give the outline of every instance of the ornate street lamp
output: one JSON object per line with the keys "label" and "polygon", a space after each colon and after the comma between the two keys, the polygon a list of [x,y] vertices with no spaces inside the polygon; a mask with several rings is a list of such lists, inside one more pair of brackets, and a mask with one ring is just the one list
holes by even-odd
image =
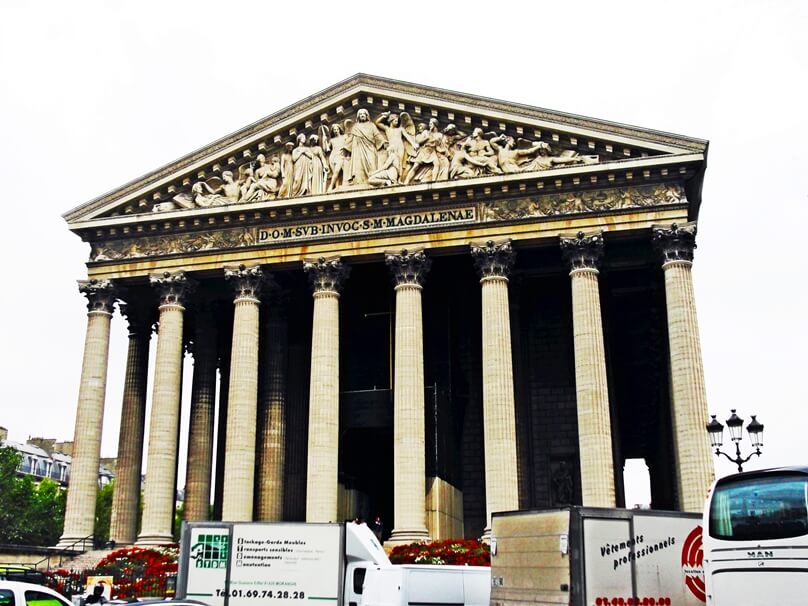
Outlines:
{"label": "ornate street lamp", "polygon": [[743,437],[743,419],[737,416],[736,409],[731,409],[731,415],[725,422],[730,434],[730,438],[735,443],[736,453],[735,459],[719,449],[723,442],[723,434],[724,426],[716,419],[716,415],[711,415],[711,420],[706,426],[711,445],[715,450],[715,455],[722,455],[738,466],[738,471],[743,472],[742,464],[750,460],[753,455],[760,456],[762,444],[761,435],[765,426],[756,420],[756,415],[752,415],[751,419],[746,428],[754,450],[747,457],[742,458],[739,445]]}

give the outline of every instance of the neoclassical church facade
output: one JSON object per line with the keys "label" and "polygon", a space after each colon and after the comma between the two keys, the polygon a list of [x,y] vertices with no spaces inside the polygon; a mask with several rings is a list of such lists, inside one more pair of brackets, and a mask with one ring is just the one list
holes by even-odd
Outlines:
{"label": "neoclassical church facade", "polygon": [[[649,466],[653,507],[699,511],[713,474],[710,450],[703,436],[707,410],[691,273],[707,141],[365,75],[354,76],[64,214],[70,230],[90,245],[87,273],[78,288],[88,301],[87,331],[78,400],[72,470],[62,546],[92,534],[112,315],[123,314],[129,329],[111,536],[119,545],[171,542],[179,461],[185,460],[185,519],[332,521],[381,515],[394,543],[484,534],[492,512],[563,505],[623,506],[622,468],[628,458],[643,458]],[[181,406],[190,406],[186,456],[179,456]],[[191,394],[182,394],[184,357],[192,357]],[[147,466],[140,521],[138,508],[144,460]]]}

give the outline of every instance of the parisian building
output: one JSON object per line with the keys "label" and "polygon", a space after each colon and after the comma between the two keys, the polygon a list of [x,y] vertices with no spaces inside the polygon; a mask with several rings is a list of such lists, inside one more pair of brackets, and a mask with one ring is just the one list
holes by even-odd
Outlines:
{"label": "parisian building", "polygon": [[[111,535],[117,545],[171,542],[176,489],[184,489],[186,520],[333,522],[382,516],[389,544],[486,534],[493,512],[568,505],[624,507],[622,471],[626,459],[643,458],[649,468],[653,508],[700,511],[714,472],[704,430],[707,408],[691,271],[708,143],[694,138],[361,74],[345,80],[64,214],[69,229],[89,244],[87,274],[78,282],[88,310],[63,545],[92,534],[112,316],[121,313],[129,329]],[[179,457],[181,402],[190,406],[186,453]],[[184,357],[192,357],[191,394],[182,394]],[[141,465],[148,464],[138,526]],[[177,487],[178,461],[185,461],[185,485]]]}

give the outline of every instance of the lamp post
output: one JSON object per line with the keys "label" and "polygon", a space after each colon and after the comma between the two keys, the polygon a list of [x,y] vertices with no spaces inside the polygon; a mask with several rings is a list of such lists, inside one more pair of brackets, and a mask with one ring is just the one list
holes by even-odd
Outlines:
{"label": "lamp post", "polygon": [[722,455],[738,466],[738,471],[743,472],[742,464],[750,460],[753,455],[761,456],[762,443],[761,439],[764,426],[756,420],[756,415],[751,415],[751,419],[746,428],[754,450],[746,458],[742,457],[739,445],[743,437],[743,419],[737,416],[736,409],[731,409],[731,416],[725,421],[730,434],[730,438],[735,444],[736,453],[735,458],[720,450],[723,442],[723,434],[724,426],[716,419],[716,415],[711,415],[711,420],[706,426],[711,445],[715,450],[715,455]]}

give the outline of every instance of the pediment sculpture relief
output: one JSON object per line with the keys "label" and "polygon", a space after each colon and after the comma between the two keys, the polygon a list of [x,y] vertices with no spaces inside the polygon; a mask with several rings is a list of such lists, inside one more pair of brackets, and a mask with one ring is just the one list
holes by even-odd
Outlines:
{"label": "pediment sculpture relief", "polygon": [[565,165],[598,163],[598,155],[581,155],[573,150],[555,150],[548,144],[476,128],[465,134],[453,123],[441,125],[436,118],[417,124],[407,112],[383,112],[373,120],[367,109],[359,108],[354,119],[332,124],[322,123],[312,132],[301,132],[278,148],[259,154],[235,168],[197,181],[170,201],[155,204],[154,212],[211,207],[322,194],[353,189],[375,188],[516,173],[542,171]]}

